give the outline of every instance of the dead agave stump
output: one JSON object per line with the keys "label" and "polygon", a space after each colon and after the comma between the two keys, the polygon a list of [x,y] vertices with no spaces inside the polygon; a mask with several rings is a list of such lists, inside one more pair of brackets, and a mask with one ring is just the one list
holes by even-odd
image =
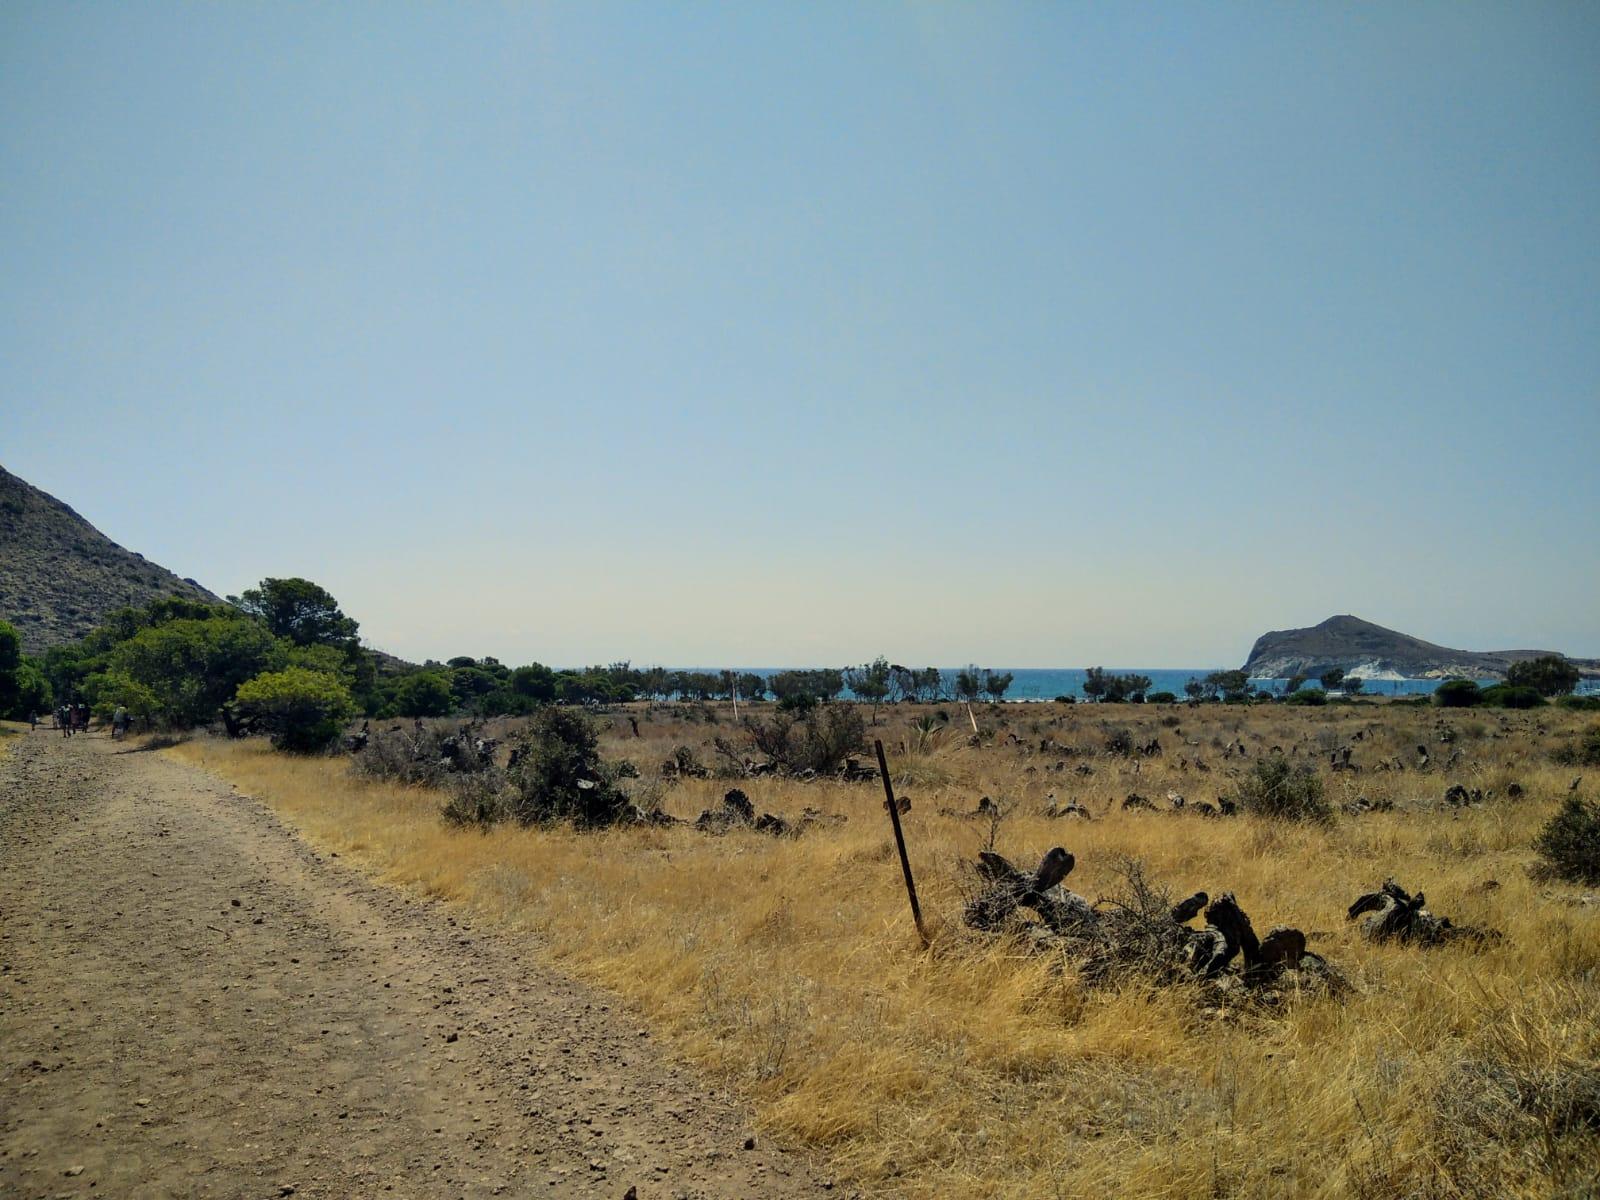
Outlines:
{"label": "dead agave stump", "polygon": [[1376,891],[1359,896],[1347,910],[1347,921],[1369,913],[1362,925],[1363,935],[1375,941],[1392,940],[1429,947],[1457,940],[1480,942],[1499,939],[1503,936],[1499,931],[1476,926],[1457,926],[1447,917],[1436,916],[1425,908],[1425,895],[1420,892],[1413,896],[1390,878]]}

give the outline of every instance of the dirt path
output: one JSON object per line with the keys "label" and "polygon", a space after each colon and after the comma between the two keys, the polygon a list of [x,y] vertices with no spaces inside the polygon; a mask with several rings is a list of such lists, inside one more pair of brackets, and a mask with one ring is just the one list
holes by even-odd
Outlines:
{"label": "dirt path", "polygon": [[507,941],[459,924],[446,908],[378,887],[296,839],[261,805],[206,774],[148,753],[128,753],[99,736],[66,740],[39,731],[0,760],[0,1193],[6,1196],[451,1197],[554,1195],[592,1197],[778,1197],[830,1194],[805,1161],[757,1144],[747,1151],[748,1115],[687,1071],[663,1062],[645,1031],[598,994],[532,962]]}

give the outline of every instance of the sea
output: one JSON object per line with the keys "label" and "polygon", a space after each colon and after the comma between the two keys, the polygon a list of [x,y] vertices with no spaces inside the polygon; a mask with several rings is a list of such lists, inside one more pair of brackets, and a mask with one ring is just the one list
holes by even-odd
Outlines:
{"label": "sea", "polygon": [[[1049,702],[1059,696],[1070,696],[1077,700],[1086,699],[1082,687],[1088,673],[1083,668],[992,668],[998,673],[1010,672],[1015,677],[1004,698],[1007,702]],[[1138,674],[1151,678],[1150,693],[1170,692],[1183,699],[1185,684],[1192,679],[1202,680],[1212,672],[1231,668],[1206,667],[1188,668],[1107,668],[1106,674]],[[1397,679],[1364,679],[1362,694],[1370,696],[1430,695],[1443,680],[1401,678]],[[1286,692],[1288,680],[1280,678],[1251,678],[1253,688],[1276,694]],[[1600,681],[1583,680],[1577,690],[1581,694],[1600,693]],[[739,668],[765,677],[785,668]],[[962,668],[942,668],[948,685]],[[1478,681],[1486,687],[1497,681],[1485,679]],[[1306,686],[1321,686],[1313,679]]]}

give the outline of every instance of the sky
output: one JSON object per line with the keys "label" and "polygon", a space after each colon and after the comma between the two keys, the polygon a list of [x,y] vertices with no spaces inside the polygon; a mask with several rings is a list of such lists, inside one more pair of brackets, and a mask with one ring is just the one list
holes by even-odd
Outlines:
{"label": "sky", "polygon": [[268,576],[305,575],[332,590],[372,644],[412,658],[492,654],[509,663],[834,664],[867,660],[1024,666],[1239,664],[1257,635],[1347,612],[1450,646],[1600,651],[1600,4],[1225,4],[41,4],[0,5],[0,464],[70,504],[115,540],[224,594]]}

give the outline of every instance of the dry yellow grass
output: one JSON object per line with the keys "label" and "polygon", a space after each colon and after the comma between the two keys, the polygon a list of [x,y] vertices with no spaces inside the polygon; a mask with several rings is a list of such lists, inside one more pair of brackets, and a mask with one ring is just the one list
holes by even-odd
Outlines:
{"label": "dry yellow grass", "polygon": [[[870,1192],[918,1197],[1591,1196],[1600,1166],[1595,1110],[1600,1074],[1600,907],[1580,904],[1581,889],[1529,879],[1530,842],[1577,772],[1552,765],[1551,744],[1585,722],[1571,713],[1459,715],[1376,705],[1316,710],[1009,708],[980,714],[1002,736],[975,748],[955,730],[929,749],[891,755],[914,801],[906,830],[935,945],[923,953],[912,931],[878,786],[755,780],[741,784],[759,808],[793,815],[810,805],[849,819],[790,841],[739,832],[717,839],[684,827],[587,833],[503,828],[486,833],[445,826],[437,793],[354,780],[341,759],[297,760],[251,745],[199,739],[167,752],[214,770],[270,803],[314,842],[352,857],[385,880],[468,905],[511,930],[526,930],[573,974],[617,991],[691,1059],[749,1093],[767,1132],[827,1154],[840,1175]],[[1112,889],[1114,856],[1134,855],[1177,892],[1233,890],[1258,927],[1292,922],[1355,984],[1344,999],[1305,995],[1275,1010],[1209,1008],[1188,988],[1085,990],[1067,965],[961,928],[962,863],[987,841],[989,824],[955,816],[986,793],[1016,807],[999,828],[997,848],[1023,861],[1063,843],[1079,858],[1068,885],[1091,899]],[[1360,729],[1357,763],[1409,751],[1425,740],[1448,770],[1328,775],[1329,797],[1389,798],[1417,809],[1344,818],[1327,828],[1120,810],[1126,793],[1211,799],[1230,786],[1220,747],[1242,736],[1254,755],[1273,744],[1318,763]],[[1505,930],[1503,943],[1426,951],[1364,943],[1343,919],[1348,902],[1389,875],[1427,893],[1432,910]],[[689,721],[690,709],[636,710],[646,737],[634,740],[619,717],[604,746],[652,773],[674,745],[690,744],[708,761],[710,736],[733,729]],[[1457,812],[1436,804],[1448,782],[1497,790],[1516,779],[1528,794]],[[717,802],[727,782],[685,781],[666,792],[666,808],[685,817]],[[1162,757],[1135,761],[1100,753],[1111,727],[1164,741]],[[1088,823],[1053,821],[1038,812],[1050,790],[1083,801],[1098,818]],[[897,749],[916,740],[904,710],[875,730]],[[1044,735],[1081,750],[1063,774],[1037,745]],[[1206,759],[1210,773],[1179,767],[1178,754]]]}

